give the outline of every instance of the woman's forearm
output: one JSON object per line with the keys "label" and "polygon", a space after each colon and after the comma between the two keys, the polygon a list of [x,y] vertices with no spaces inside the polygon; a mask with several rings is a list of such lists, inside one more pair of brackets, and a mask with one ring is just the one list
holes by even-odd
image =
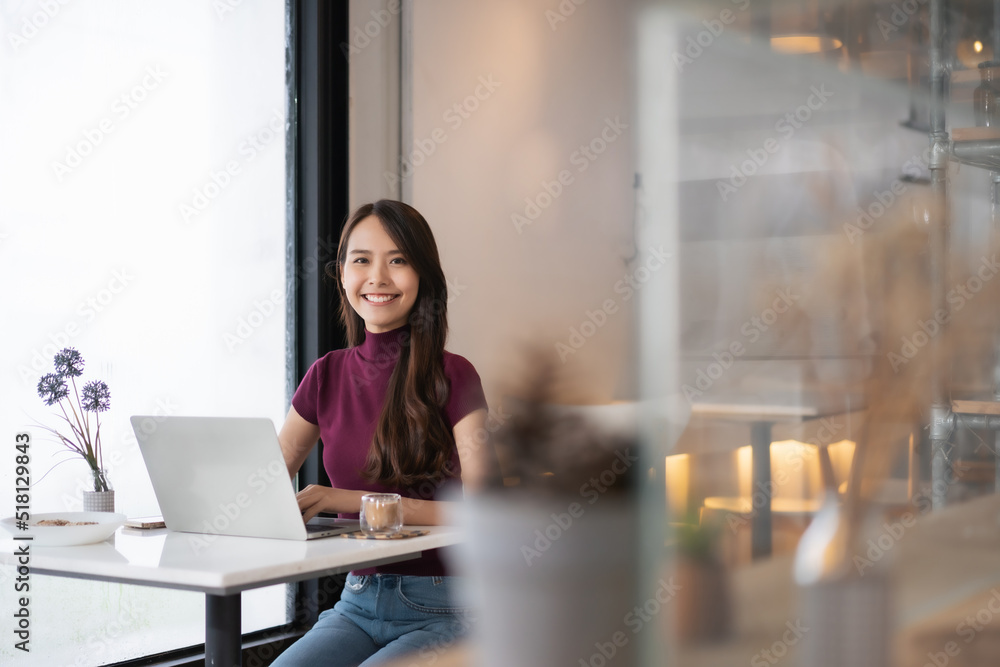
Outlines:
{"label": "woman's forearm", "polygon": [[[339,489],[317,485],[309,485],[297,494],[299,507],[307,521],[320,512],[359,514],[362,496],[369,492],[357,490]],[[456,501],[438,501],[415,499],[402,497],[404,525],[442,525],[455,509]]]}

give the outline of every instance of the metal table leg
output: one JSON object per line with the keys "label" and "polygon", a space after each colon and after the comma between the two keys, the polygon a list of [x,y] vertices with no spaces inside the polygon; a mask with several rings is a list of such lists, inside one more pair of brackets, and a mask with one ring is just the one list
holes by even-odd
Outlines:
{"label": "metal table leg", "polygon": [[1000,430],[994,434],[994,472],[995,476],[994,483],[994,493],[1000,494]]}
{"label": "metal table leg", "polygon": [[232,595],[220,595],[206,594],[206,628],[205,661],[206,667],[241,667],[242,651],[241,616],[241,594],[237,593]]}
{"label": "metal table leg", "polygon": [[770,449],[772,424],[768,422],[754,422],[751,427],[752,471],[753,487],[751,491],[752,505],[754,510],[751,533],[752,545],[752,556],[754,560],[771,556],[772,550],[772,517],[771,504],[773,489],[771,478],[771,460]]}
{"label": "metal table leg", "polygon": [[931,485],[932,508],[936,511],[946,507],[948,486],[951,480],[950,459],[950,440],[955,419],[949,406],[942,404],[932,406],[931,413],[932,421],[930,431]]}

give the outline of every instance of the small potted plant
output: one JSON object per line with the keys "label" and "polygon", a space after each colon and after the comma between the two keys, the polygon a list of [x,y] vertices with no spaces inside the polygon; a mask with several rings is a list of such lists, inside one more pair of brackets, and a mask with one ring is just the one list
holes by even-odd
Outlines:
{"label": "small potted plant", "polygon": [[678,641],[683,644],[723,641],[729,635],[732,623],[728,584],[728,575],[717,554],[720,526],[716,523],[703,523],[695,514],[682,524],[674,528],[676,551],[676,573],[680,583],[676,609],[675,629]]}
{"label": "small potted plant", "polygon": [[58,406],[61,414],[57,413],[70,429],[61,431],[41,424],[39,426],[55,436],[58,440],[72,455],[82,457],[88,464],[92,478],[93,490],[84,492],[83,504],[85,511],[114,511],[114,493],[103,465],[100,413],[110,409],[110,389],[104,381],[92,380],[83,385],[82,390],[78,387],[76,378],[82,376],[85,362],[81,354],[74,348],[69,347],[63,349],[54,356],[55,372],[42,375],[37,386],[38,395],[47,406]]}

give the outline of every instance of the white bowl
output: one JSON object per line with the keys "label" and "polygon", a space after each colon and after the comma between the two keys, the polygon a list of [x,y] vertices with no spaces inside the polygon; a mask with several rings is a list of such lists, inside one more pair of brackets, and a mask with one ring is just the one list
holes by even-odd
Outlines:
{"label": "white bowl", "polygon": [[[123,525],[127,518],[124,514],[108,512],[57,512],[32,514],[27,530],[19,530],[14,516],[0,520],[0,527],[15,537],[32,537],[31,545],[36,546],[71,546],[89,544],[104,541],[114,533],[116,529]],[[65,526],[37,526],[38,521],[60,519],[72,522],[97,522],[93,525]]]}

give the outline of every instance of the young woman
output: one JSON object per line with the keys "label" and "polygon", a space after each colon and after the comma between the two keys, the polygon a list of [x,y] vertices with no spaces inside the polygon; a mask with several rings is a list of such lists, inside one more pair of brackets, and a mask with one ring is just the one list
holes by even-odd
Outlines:
{"label": "young woman", "polygon": [[[297,494],[305,521],[322,511],[357,516],[364,492],[397,492],[404,497],[404,524],[433,525],[444,520],[443,501],[435,499],[446,482],[475,485],[483,473],[478,436],[485,432],[486,404],[479,376],[467,360],[444,350],[447,328],[447,290],[434,238],[426,221],[415,209],[401,202],[382,200],[362,206],[350,217],[341,235],[336,262],[327,265],[327,273],[338,281],[349,348],[332,352],[313,363],[297,390],[279,438],[289,473],[294,476],[320,436],[324,443],[323,462],[333,487],[310,485]],[[454,579],[448,576],[437,551],[428,552],[418,559],[350,573],[340,600],[332,610],[323,612],[314,627],[280,656],[274,665],[373,666],[414,651],[453,641],[467,623],[453,601]]]}

